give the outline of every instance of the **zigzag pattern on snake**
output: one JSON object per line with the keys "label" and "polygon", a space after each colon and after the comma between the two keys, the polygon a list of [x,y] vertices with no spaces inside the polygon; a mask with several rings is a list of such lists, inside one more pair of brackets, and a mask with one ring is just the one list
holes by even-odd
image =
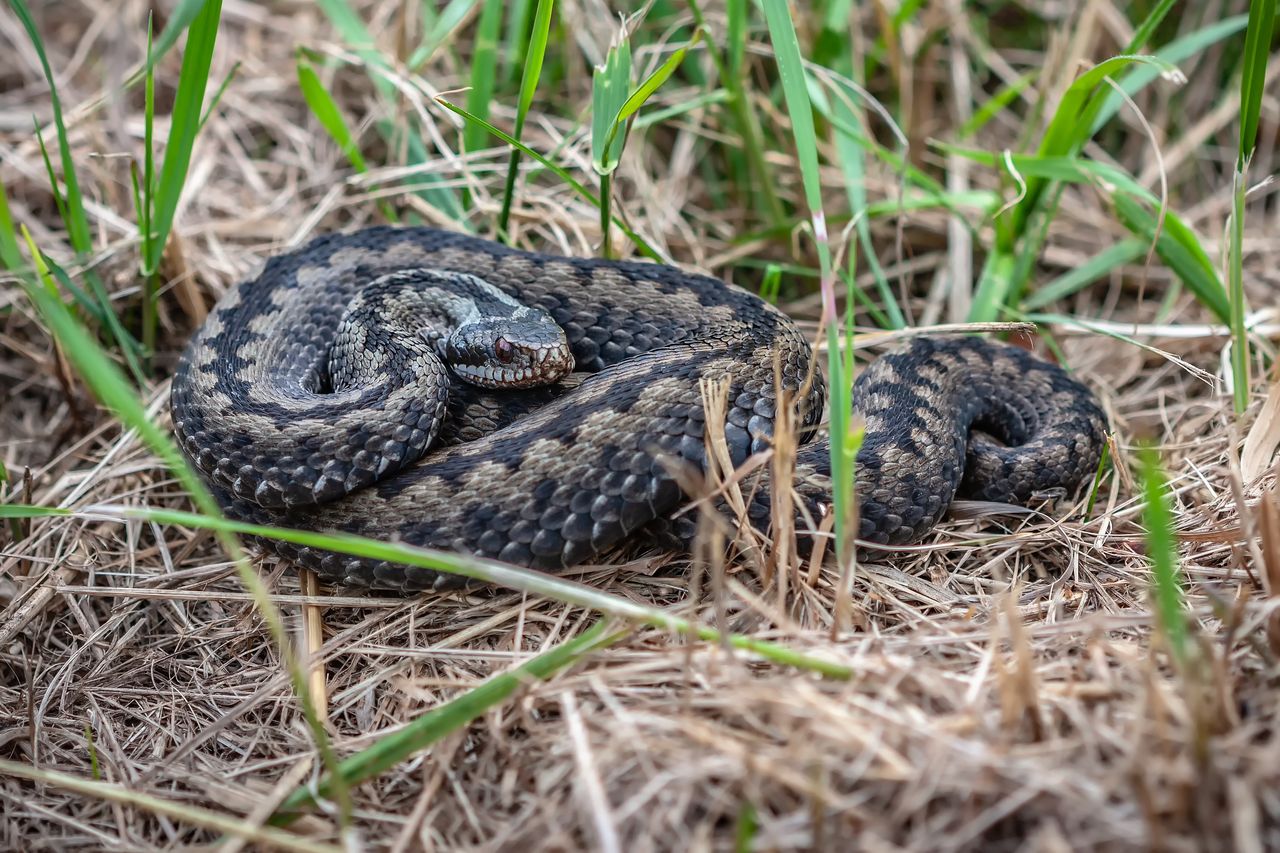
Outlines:
{"label": "zigzag pattern on snake", "polygon": [[[702,379],[731,379],[725,434],[734,465],[770,447],[781,387],[792,393],[805,440],[816,434],[826,395],[821,376],[811,376],[812,349],[787,316],[743,288],[661,264],[567,258],[513,249],[487,240],[429,228],[375,228],[327,236],[268,261],[260,274],[230,290],[187,346],[172,383],[171,410],[179,442],[232,517],[252,522],[351,533],[492,558],[547,571],[587,562],[673,514],[686,501],[670,472],[669,458],[705,466]],[[1106,422],[1090,391],[1060,369],[1019,349],[973,337],[919,338],[859,372],[853,403],[867,425],[856,477],[861,540],[892,545],[918,541],[939,521],[956,495],[1021,504],[1053,489],[1074,494],[1097,468]],[[495,287],[506,302],[542,309],[562,331],[578,372],[558,386],[512,391],[477,388],[435,360],[447,348],[439,334],[413,335],[413,304],[358,309],[372,282],[414,282],[414,275],[439,275]],[[453,578],[424,569],[345,556],[270,540],[262,543],[330,581],[410,592],[450,585]],[[823,514],[832,497],[827,439],[816,438],[798,448],[794,489],[801,532]],[[754,524],[768,524],[770,488],[756,484],[748,513]]]}

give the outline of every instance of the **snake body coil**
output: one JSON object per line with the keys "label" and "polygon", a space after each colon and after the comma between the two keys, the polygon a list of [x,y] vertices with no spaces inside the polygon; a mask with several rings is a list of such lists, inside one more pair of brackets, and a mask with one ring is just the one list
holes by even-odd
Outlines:
{"label": "snake body coil", "polygon": [[[548,571],[590,560],[645,527],[668,519],[685,499],[670,472],[669,456],[703,468],[705,419],[700,380],[732,378],[724,435],[735,466],[770,446],[781,387],[792,393],[805,439],[820,418],[826,389],[810,377],[811,348],[788,317],[741,288],[665,265],[566,258],[516,250],[485,240],[433,229],[380,227],[321,237],[296,251],[270,259],[259,276],[230,290],[186,348],[172,384],[172,419],[183,450],[204,475],[230,516],[253,522],[350,533],[494,558]],[[938,522],[956,494],[1019,504],[1052,489],[1075,492],[1097,467],[1106,422],[1089,391],[1059,369],[1016,348],[968,338],[917,339],[860,372],[853,400],[867,427],[858,462],[859,539],[893,545],[917,540]],[[268,546],[329,580],[408,592],[446,585],[451,578],[428,570],[270,541]],[[528,347],[517,353],[500,328],[496,369],[473,366],[449,330],[463,322],[499,323],[538,308]],[[831,499],[829,448],[823,438],[799,447],[793,491],[801,517],[818,518]],[[562,386],[488,391],[473,382],[488,369],[527,377],[546,368],[552,380],[574,366],[580,371]],[[458,289],[492,290],[487,315],[449,302]],[[755,488],[748,516],[762,526],[769,519],[769,487]]]}

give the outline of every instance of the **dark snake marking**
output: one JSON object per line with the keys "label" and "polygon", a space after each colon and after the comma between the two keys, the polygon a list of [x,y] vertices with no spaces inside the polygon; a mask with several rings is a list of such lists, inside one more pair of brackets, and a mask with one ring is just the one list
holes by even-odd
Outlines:
{"label": "dark snake marking", "polygon": [[[260,275],[229,292],[187,346],[172,384],[172,419],[183,450],[209,481],[230,516],[257,523],[350,533],[503,560],[519,566],[551,571],[592,560],[636,533],[666,521],[685,501],[663,456],[703,468],[705,419],[699,380],[732,378],[724,433],[734,465],[769,447],[778,406],[777,379],[792,394],[805,441],[815,435],[826,392],[820,377],[808,383],[812,351],[797,327],[779,311],[741,288],[665,265],[555,257],[435,229],[374,227],[354,233],[326,235],[293,252],[270,259]],[[956,496],[1023,504],[1046,492],[1076,493],[1097,469],[1106,421],[1090,392],[1059,368],[1016,348],[976,338],[918,338],[860,371],[853,402],[867,424],[856,479],[862,541],[893,546],[919,540],[938,522]],[[344,395],[329,393],[331,344],[352,300],[370,281],[409,269],[469,274],[546,313],[563,329],[579,373],[566,386],[506,392],[469,388],[456,381],[421,398],[410,391],[429,368],[396,337],[368,330],[375,356],[364,369],[370,384]],[[457,579],[425,569],[361,559],[269,540],[263,545],[332,581],[409,592],[452,585]],[[828,442],[822,437],[799,447],[794,485],[800,532],[825,513],[832,497]],[[757,482],[748,513],[754,525],[768,526],[770,488]],[[320,470],[341,474],[343,494],[334,496],[334,477],[316,479]],[[278,506],[264,506],[251,498],[262,490],[274,493]]]}

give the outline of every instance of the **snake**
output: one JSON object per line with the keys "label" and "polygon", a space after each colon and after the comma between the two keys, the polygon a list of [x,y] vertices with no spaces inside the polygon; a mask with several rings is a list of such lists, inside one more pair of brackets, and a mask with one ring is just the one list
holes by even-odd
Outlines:
{"label": "snake", "polygon": [[[603,560],[613,548],[648,537],[689,547],[693,534],[689,472],[706,474],[717,451],[736,469],[770,450],[784,413],[796,446],[788,482],[771,482],[775,465],[757,464],[743,485],[743,522],[767,531],[777,505],[793,515],[796,536],[815,543],[835,501],[830,437],[822,419],[828,390],[814,350],[797,323],[769,301],[734,283],[655,261],[567,257],[515,248],[477,236],[432,227],[379,225],[327,233],[267,259],[258,272],[228,289],[188,341],[171,381],[170,412],[177,443],[230,518],[254,524],[354,535],[478,557],[546,573]],[[1067,370],[1020,347],[971,334],[918,335],[859,369],[850,397],[863,436],[855,458],[856,536],[860,548],[892,548],[919,542],[941,521],[957,497],[1028,506],[1048,495],[1076,495],[1095,474],[1106,438],[1106,420],[1094,393]],[[411,594],[458,585],[457,575],[385,559],[337,552],[274,538],[254,541],[330,583]],[[707,406],[712,387],[720,387],[722,405]]]}

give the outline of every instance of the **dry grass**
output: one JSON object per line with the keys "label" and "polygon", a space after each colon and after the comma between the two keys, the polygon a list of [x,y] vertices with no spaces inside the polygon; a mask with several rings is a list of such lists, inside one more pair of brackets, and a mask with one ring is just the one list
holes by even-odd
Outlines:
{"label": "dry grass", "polygon": [[[1280,849],[1280,631],[1280,521],[1253,509],[1269,492],[1280,388],[1262,376],[1251,410],[1237,427],[1220,375],[1225,340],[1188,296],[1157,317],[1170,275],[1157,262],[1097,284],[1057,309],[1137,337],[1146,348],[1066,326],[1051,327],[1073,368],[1102,395],[1115,427],[1118,473],[1105,481],[1092,516],[956,519],[918,552],[861,564],[852,580],[851,629],[837,630],[837,571],[792,575],[784,597],[745,567],[691,584],[688,560],[645,554],[620,567],[582,569],[580,579],[615,593],[847,662],[857,677],[833,682],[652,631],[639,631],[356,792],[358,832],[368,849],[727,849],[754,822],[754,849]],[[314,751],[265,628],[209,534],[170,527],[69,518],[26,522],[0,534],[0,756],[105,781],[257,822],[314,768]],[[339,154],[310,119],[293,77],[294,45],[341,51],[312,4],[226,2],[214,77],[243,66],[199,142],[170,261],[172,289],[162,303],[164,373],[204,307],[266,256],[319,230],[373,222],[379,195],[440,219],[399,191],[415,179],[392,167],[349,181]],[[497,590],[419,599],[323,598],[322,656],[328,720],[343,753],[582,629],[590,613]],[[186,498],[145,449],[96,406],[66,368],[16,285],[0,278],[0,458],[17,479],[0,497],[73,508],[99,504],[187,507]],[[730,244],[745,223],[709,199],[699,167],[700,142],[725,132],[698,110],[633,139],[620,173],[619,204],[638,231],[682,263],[726,275],[740,256],[790,258],[787,241]],[[0,848],[169,850],[215,838],[182,821],[11,778],[0,778]],[[1161,147],[1174,207],[1216,248],[1230,204],[1231,100],[1197,74],[1174,112],[1158,86],[1139,101]],[[136,238],[125,157],[141,150],[140,96],[73,113],[72,145],[90,195],[97,259],[123,314],[137,303]],[[49,122],[47,91],[28,43],[11,14],[0,10],[0,172],[15,215],[49,251],[65,245],[30,126]],[[1131,451],[1138,437],[1158,439],[1169,468],[1197,639],[1191,665],[1179,672],[1154,633]],[[36,10],[67,105],[86,104],[142,56],[146,3],[75,0]],[[904,220],[904,254],[896,256],[894,224],[876,225],[882,260],[917,322],[957,319],[935,280],[958,261],[945,217],[921,212]],[[542,177],[521,192],[513,220],[522,244],[584,255],[595,248],[598,214]],[[1069,190],[1051,235],[1041,280],[1077,265],[1119,233],[1097,193]],[[975,104],[946,85],[954,53],[940,48],[905,70],[914,89],[915,133],[943,137]],[[1274,311],[1279,257],[1269,186],[1257,192],[1245,240],[1252,305]],[[435,160],[433,172],[470,190],[481,230],[497,215],[505,149]],[[1094,3],[1082,20],[1051,22],[1054,49],[1102,59],[1127,37],[1111,7]],[[590,159],[583,128],[534,110],[530,142],[580,170]],[[303,597],[292,569],[267,561],[261,566],[294,632],[303,633]],[[1136,121],[1108,155],[1158,188],[1149,141]],[[369,122],[381,108],[358,70],[334,74],[347,114]],[[600,4],[580,4],[581,42],[604,46],[612,25]],[[463,84],[458,58],[442,52],[423,77],[437,91]],[[360,7],[391,42],[401,4],[374,0]],[[429,116],[450,146],[457,135],[446,113],[424,102],[402,105]],[[1031,61],[1023,45],[985,58],[1011,75]],[[789,153],[771,152],[787,199],[799,190]],[[996,120],[982,140],[994,150],[1012,144],[1017,128]],[[310,838],[336,841],[334,823],[320,815],[299,825]],[[872,198],[892,197],[894,175],[870,175]],[[165,419],[166,383],[147,389],[153,413]],[[587,104],[588,76],[556,96]],[[1265,142],[1253,175],[1271,174],[1276,152]],[[1275,135],[1276,102],[1264,99],[1263,134]],[[790,307],[812,322],[817,302],[799,295]],[[936,3],[931,25],[966,28]],[[973,186],[996,186],[986,169],[966,168]],[[1258,342],[1267,352],[1280,320],[1273,313]],[[1235,462],[1251,429],[1244,482]],[[660,97],[675,104],[689,94],[672,85]],[[837,206],[842,176],[825,174]],[[1212,78],[1216,53],[1195,65]]]}

